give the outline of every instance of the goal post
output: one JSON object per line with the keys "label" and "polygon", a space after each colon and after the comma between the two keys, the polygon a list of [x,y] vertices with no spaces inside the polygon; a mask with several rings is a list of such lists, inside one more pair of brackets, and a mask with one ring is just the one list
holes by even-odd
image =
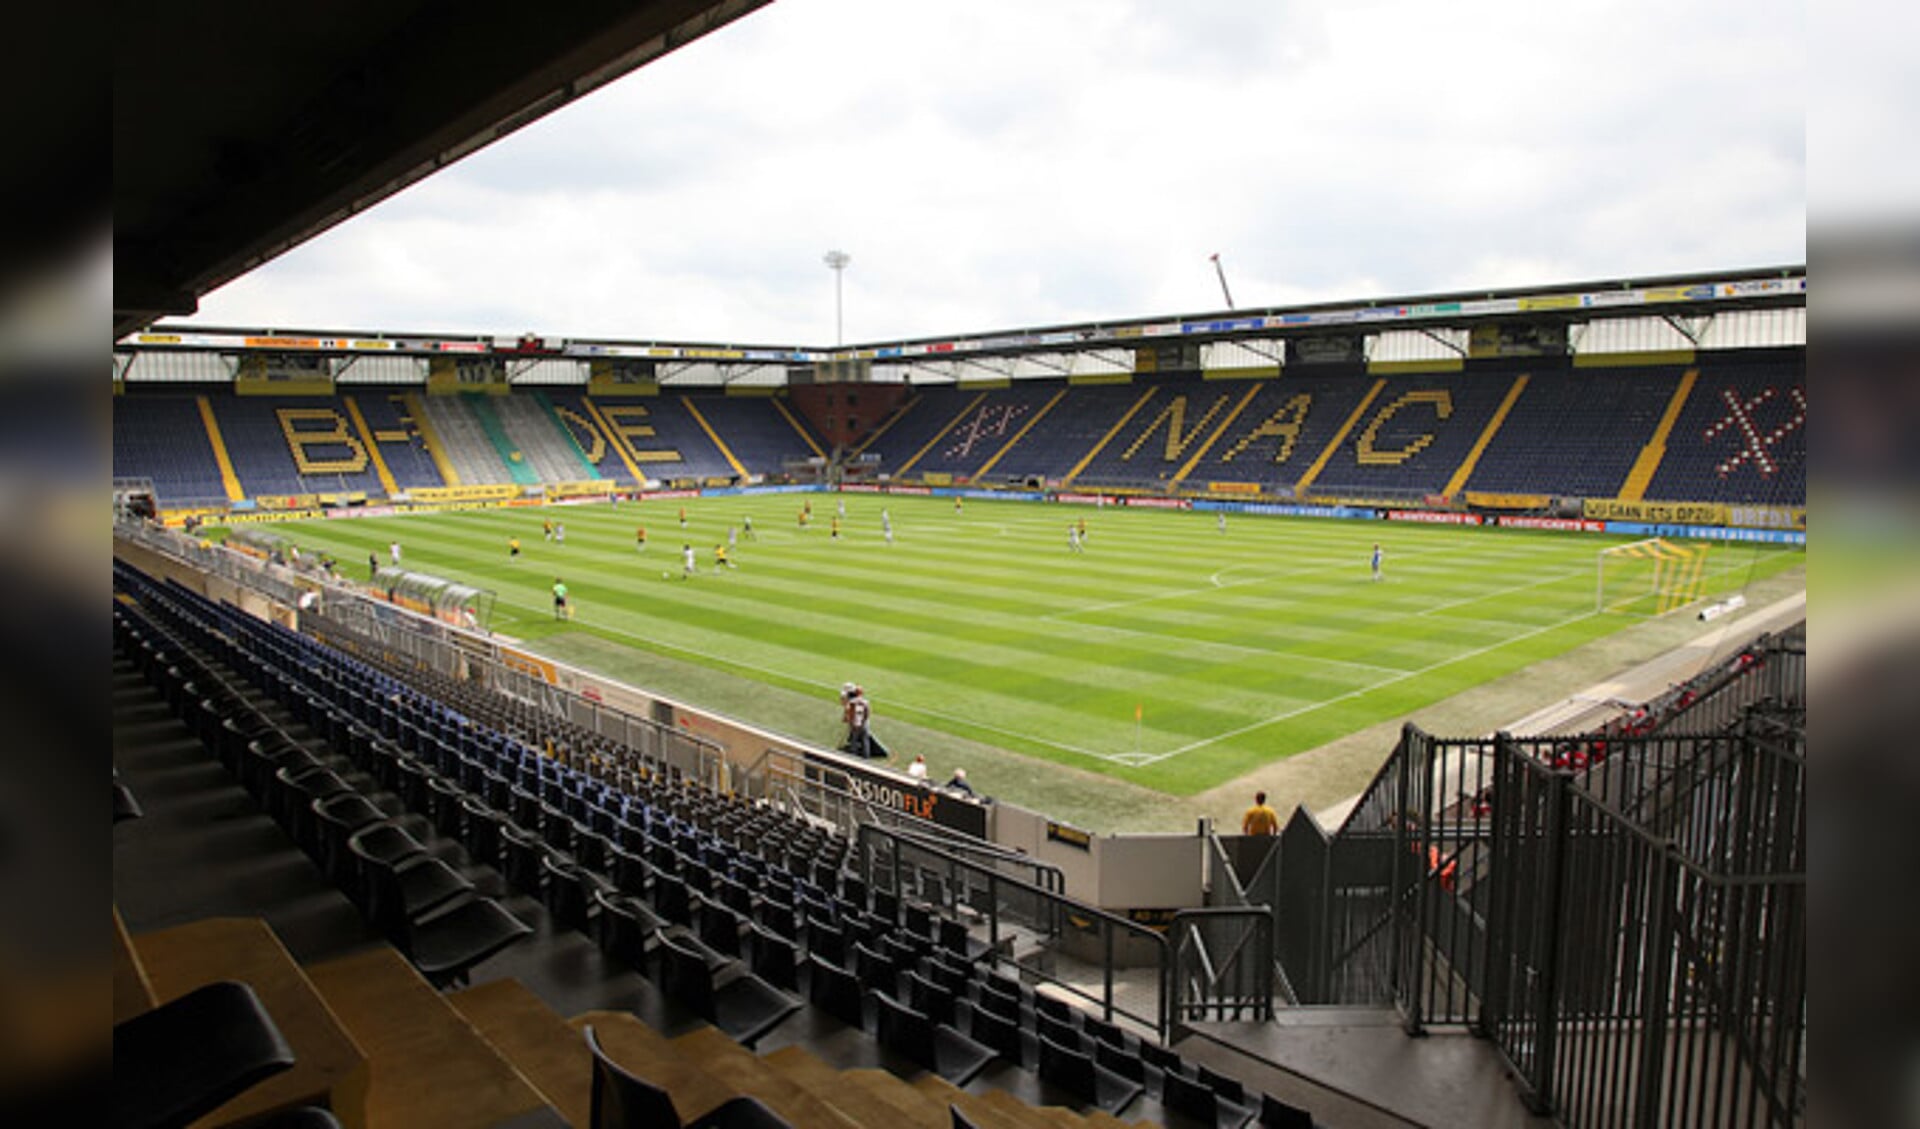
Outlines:
{"label": "goal post", "polygon": [[1603,549],[1598,554],[1596,582],[1596,613],[1659,615],[1693,602],[1700,594],[1705,578],[1705,566],[1710,546],[1706,543],[1681,543],[1658,537]]}

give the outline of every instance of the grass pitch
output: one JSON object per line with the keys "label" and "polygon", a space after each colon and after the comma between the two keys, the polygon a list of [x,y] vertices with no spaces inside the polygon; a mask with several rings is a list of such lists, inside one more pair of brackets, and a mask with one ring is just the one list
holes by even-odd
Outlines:
{"label": "grass pitch", "polygon": [[[496,590],[493,629],[552,656],[814,741],[838,738],[837,691],[844,680],[863,684],[875,705],[875,730],[900,753],[922,751],[898,734],[926,732],[1109,775],[1158,792],[1188,797],[1273,761],[1410,712],[1641,621],[1635,616],[1595,613],[1596,555],[1609,538],[1477,528],[1229,516],[1222,531],[1214,514],[1009,503],[848,494],[840,538],[830,536],[836,497],[816,493],[495,510],[280,526],[305,548],[331,550],[349,575],[363,574],[368,553],[399,539],[407,567]],[[1720,544],[1707,562],[1705,593],[1724,592],[1803,563],[1802,551]],[[749,516],[755,530],[732,550],[736,568],[715,570],[714,548]],[[550,586],[565,579],[577,612],[568,623],[552,618]],[[543,517],[565,523],[564,546],[542,540]],[[1070,550],[1068,524],[1086,519],[1085,552]],[[699,574],[682,580],[681,546],[695,548]],[[1383,580],[1373,581],[1368,562],[1376,541],[1384,547]],[[795,518],[810,499],[814,520],[803,530]],[[882,509],[891,517],[893,543],[882,537]],[[508,538],[520,538],[522,556],[509,559]],[[634,542],[638,525],[650,535],[644,552]]]}

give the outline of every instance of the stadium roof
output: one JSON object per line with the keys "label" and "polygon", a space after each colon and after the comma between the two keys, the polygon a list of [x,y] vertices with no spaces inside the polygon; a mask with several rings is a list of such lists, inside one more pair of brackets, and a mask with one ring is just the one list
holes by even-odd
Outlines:
{"label": "stadium roof", "polygon": [[184,11],[161,5],[123,5],[115,13],[114,220],[114,330],[116,338],[165,316],[194,313],[200,296],[404,188],[573,100],[769,2],[765,0],[587,0],[550,6],[506,0],[421,0],[285,6],[212,0]]}
{"label": "stadium roof", "polygon": [[1740,310],[1806,306],[1808,281],[1805,264],[1728,271],[1453,293],[1370,298],[1287,307],[1242,309],[1001,330],[949,337],[856,344],[837,349],[808,346],[590,338],[562,340],[525,335],[485,335],[273,327],[158,326],[120,338],[119,348],[338,353],[495,354],[517,357],[636,358],[769,364],[809,364],[839,359],[886,362],[937,361],[965,357],[1012,357],[1183,340],[1197,343],[1407,330],[1422,332],[1514,320],[1540,324],[1563,324],[1625,318],[1675,318]]}

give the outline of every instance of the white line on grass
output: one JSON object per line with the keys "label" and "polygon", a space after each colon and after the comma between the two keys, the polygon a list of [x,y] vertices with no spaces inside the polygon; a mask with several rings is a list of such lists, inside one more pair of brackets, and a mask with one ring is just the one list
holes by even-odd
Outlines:
{"label": "white line on grass", "polygon": [[[642,650],[662,650],[705,660],[709,664],[746,670],[771,678],[826,690],[837,689],[832,683],[818,681],[738,659],[713,653],[596,622],[595,629],[640,642]],[[1127,754],[1109,754],[1062,743],[987,723],[971,717],[965,717],[902,702],[896,712],[896,716],[920,714],[958,725],[963,725],[1065,752],[1114,763]],[[531,613],[541,610],[539,605],[500,600],[497,604],[526,609]]]}
{"label": "white line on grass", "polygon": [[1439,670],[1465,659],[1476,657],[1537,635],[1595,616],[1597,612],[1589,611],[1561,621],[1528,631],[1475,650],[1458,654],[1420,669],[1403,673],[1331,698],[1307,705],[1267,719],[1182,746],[1164,753],[1150,755],[1145,764],[1152,764],[1300,716],[1361,696],[1374,690]]}

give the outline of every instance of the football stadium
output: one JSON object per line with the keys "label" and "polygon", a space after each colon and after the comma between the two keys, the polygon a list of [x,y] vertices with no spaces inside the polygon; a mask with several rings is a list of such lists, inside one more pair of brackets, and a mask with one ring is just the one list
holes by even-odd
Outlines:
{"label": "football stadium", "polygon": [[[1013,1126],[1798,1125],[1805,1124],[1805,693],[1807,272],[1803,264],[1187,312],[826,345],[352,326],[194,325],[165,315],[293,238],[329,227],[368,182],[290,186],[218,247],[195,232],[128,266],[152,287],[117,305],[113,384],[116,1097],[128,1124]],[[619,29],[583,26],[571,66],[628,69],[759,4],[644,5]],[[482,71],[418,97],[517,99],[552,76]],[[397,152],[349,171],[391,194],[415,175]],[[394,146],[486,141],[456,122]]]}

